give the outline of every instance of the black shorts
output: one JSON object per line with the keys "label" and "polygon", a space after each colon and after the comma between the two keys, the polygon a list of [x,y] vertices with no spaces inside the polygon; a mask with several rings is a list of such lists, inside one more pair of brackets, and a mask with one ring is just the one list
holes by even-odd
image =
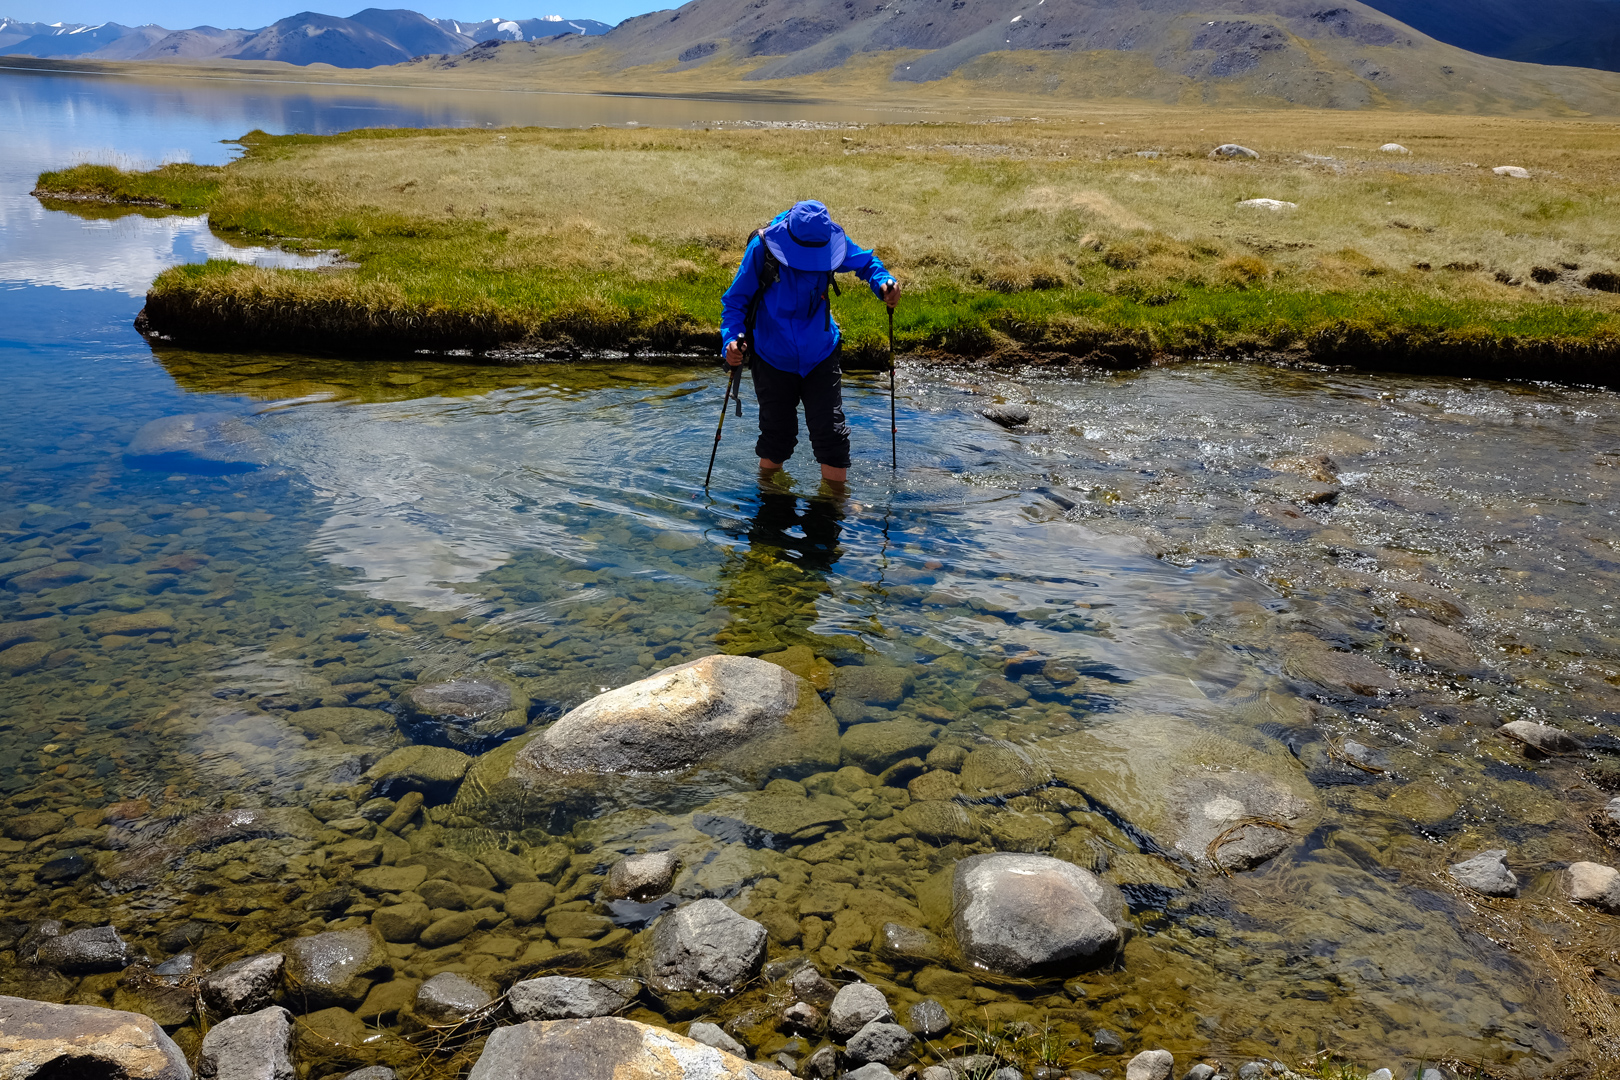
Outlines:
{"label": "black shorts", "polygon": [[833,468],[847,468],[850,464],[849,429],[842,406],[841,389],[841,345],[830,357],[803,376],[777,368],[757,357],[750,368],[758,402],[760,434],[755,451],[760,458],[781,463],[791,458],[798,441],[798,408],[802,401],[814,456],[817,462]]}

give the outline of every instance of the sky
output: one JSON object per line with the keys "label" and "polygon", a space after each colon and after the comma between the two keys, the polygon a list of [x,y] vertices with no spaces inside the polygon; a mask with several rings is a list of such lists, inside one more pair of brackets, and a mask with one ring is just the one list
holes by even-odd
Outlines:
{"label": "sky", "polygon": [[26,21],[92,23],[113,21],[129,25],[156,23],[173,30],[206,24],[224,27],[256,28],[307,9],[344,17],[367,7],[408,8],[435,18],[453,18],[465,21],[480,21],[497,15],[503,18],[527,18],[555,14],[570,18],[590,18],[613,24],[645,11],[677,7],[685,0],[559,0],[561,7],[534,6],[532,1],[507,7],[504,0],[348,0],[338,3],[324,3],[319,0],[239,0],[225,5],[216,0],[0,0],[0,15]]}

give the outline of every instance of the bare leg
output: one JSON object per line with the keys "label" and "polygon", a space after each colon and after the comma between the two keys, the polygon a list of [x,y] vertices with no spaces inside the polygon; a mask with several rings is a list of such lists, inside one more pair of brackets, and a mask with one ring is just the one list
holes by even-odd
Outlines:
{"label": "bare leg", "polygon": [[848,468],[837,468],[823,464],[820,466],[822,479],[828,482],[841,485],[847,482]]}
{"label": "bare leg", "polygon": [[771,473],[779,471],[783,469],[783,463],[772,461],[768,459],[762,458],[758,460],[761,473]]}

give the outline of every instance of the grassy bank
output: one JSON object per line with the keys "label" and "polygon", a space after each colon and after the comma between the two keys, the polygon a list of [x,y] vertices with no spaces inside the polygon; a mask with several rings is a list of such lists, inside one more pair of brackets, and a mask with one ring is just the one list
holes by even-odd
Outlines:
{"label": "grassy bank", "polygon": [[[749,232],[796,198],[823,197],[859,243],[875,246],[911,289],[897,322],[903,350],[948,355],[1127,366],[1173,356],[1274,353],[1306,359],[1440,372],[1609,380],[1620,347],[1620,131],[1608,124],[1443,117],[1153,110],[1085,120],[809,130],[637,130],[369,131],[331,137],[249,135],[243,159],[224,168],[172,165],[142,173],[89,164],[40,176],[39,195],[205,212],[224,238],[340,252],[352,269],[278,272],[222,262],[174,268],[155,280],[146,305],[150,329],[189,344],[316,349],[516,349],[562,356],[588,351],[695,352],[715,349],[720,298]],[[854,288],[835,304],[856,361],[880,362],[886,345],[881,304]],[[1210,160],[1208,148],[1230,138],[1262,152],[1260,160]],[[1281,212],[1238,205],[1257,196],[1298,204]],[[1529,181],[1494,176],[1498,163],[1529,167]],[[1408,145],[1410,155],[1378,152],[1391,139]]]}

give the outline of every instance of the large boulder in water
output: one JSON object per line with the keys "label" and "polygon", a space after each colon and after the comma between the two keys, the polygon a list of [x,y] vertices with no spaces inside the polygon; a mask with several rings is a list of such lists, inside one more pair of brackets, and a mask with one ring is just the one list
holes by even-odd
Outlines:
{"label": "large boulder in water", "polygon": [[278,948],[285,957],[285,975],[293,995],[310,1009],[333,1007],[355,1008],[364,1001],[374,982],[391,974],[391,958],[381,937],[369,927],[321,933],[288,941]]}
{"label": "large boulder in water", "polygon": [[534,1021],[494,1029],[467,1080],[616,1080],[627,1078],[703,1078],[707,1080],[761,1080],[776,1073],[718,1049],[657,1027],[613,1016],[578,1020]]}
{"label": "large boulder in water", "polygon": [[974,967],[1002,974],[1023,975],[1093,967],[1112,958],[1122,939],[1116,920],[1123,916],[1123,903],[1117,891],[1078,866],[1048,856],[1004,853],[975,855],[957,864],[952,883],[952,926],[962,958]]}
{"label": "large boulder in water", "polygon": [[53,1076],[62,1077],[114,1076],[134,1080],[191,1080],[192,1075],[184,1054],[155,1021],[143,1015],[90,1006],[64,1005],[0,996],[0,1063],[7,1077]]}
{"label": "large boulder in water", "polygon": [[206,475],[248,471],[258,468],[267,460],[264,440],[254,427],[240,417],[225,413],[196,413],[165,417],[149,422],[140,429],[126,450],[127,457],[135,467]]}
{"label": "large boulder in water", "polygon": [[529,699],[506,681],[486,676],[478,676],[416,686],[400,696],[398,720],[400,726],[413,741],[475,754],[492,748],[524,731],[528,724]]}
{"label": "large boulder in water", "polygon": [[837,722],[810,683],[775,664],[749,657],[716,655],[674,667],[584,702],[518,750],[507,776],[522,785],[531,803],[628,801],[633,804],[702,803],[723,789],[756,788],[776,777],[796,778],[839,767],[840,751]]}

